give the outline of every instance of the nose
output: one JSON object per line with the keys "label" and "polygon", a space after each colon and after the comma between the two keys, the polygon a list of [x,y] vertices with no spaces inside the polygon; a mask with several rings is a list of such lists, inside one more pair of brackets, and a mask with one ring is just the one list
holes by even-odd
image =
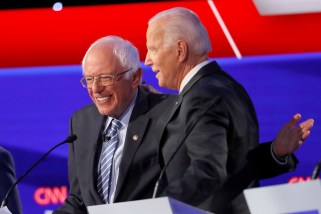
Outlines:
{"label": "nose", "polygon": [[103,92],[104,86],[101,85],[98,79],[94,79],[94,80],[93,84],[91,88],[94,93],[100,93],[102,90]]}
{"label": "nose", "polygon": [[149,50],[146,55],[144,64],[147,66],[151,65],[152,63],[152,62],[149,56]]}

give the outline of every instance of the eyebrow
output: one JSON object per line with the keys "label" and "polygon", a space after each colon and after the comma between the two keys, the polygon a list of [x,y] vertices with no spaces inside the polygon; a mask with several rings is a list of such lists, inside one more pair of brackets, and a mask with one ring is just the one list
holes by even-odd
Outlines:
{"label": "eyebrow", "polygon": [[84,77],[91,77],[95,76],[108,75],[115,75],[111,73],[101,73],[97,75],[84,75]]}

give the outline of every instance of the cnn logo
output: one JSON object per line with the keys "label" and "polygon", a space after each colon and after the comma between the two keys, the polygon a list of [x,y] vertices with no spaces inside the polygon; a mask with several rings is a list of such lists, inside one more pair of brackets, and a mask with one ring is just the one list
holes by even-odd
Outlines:
{"label": "cnn logo", "polygon": [[59,187],[38,187],[34,193],[34,199],[37,204],[42,205],[46,205],[55,204],[53,205],[59,204],[63,204],[66,198],[68,193],[68,189],[67,186],[63,186]]}

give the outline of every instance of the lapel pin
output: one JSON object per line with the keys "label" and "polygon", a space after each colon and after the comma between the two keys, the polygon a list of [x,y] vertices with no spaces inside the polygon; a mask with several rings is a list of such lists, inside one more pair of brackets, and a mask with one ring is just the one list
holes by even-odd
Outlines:
{"label": "lapel pin", "polygon": [[133,135],[133,140],[136,141],[138,140],[138,135]]}

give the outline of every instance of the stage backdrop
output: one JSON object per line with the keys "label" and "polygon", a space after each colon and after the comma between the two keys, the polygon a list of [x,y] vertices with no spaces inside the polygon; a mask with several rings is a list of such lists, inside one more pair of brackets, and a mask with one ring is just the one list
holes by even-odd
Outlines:
{"label": "stage backdrop", "polygon": [[[62,141],[67,137],[69,119],[74,111],[91,102],[86,91],[79,82],[81,75],[81,65],[73,65],[69,66],[37,67],[0,69],[1,112],[0,129],[0,145],[12,152],[15,160],[18,178],[47,151],[56,144]],[[278,55],[254,57],[245,57],[241,60],[233,58],[221,58],[217,60],[223,68],[243,85],[249,93],[256,107],[260,128],[260,142],[272,140],[283,125],[296,113],[301,113],[304,119],[312,117],[316,122],[310,137],[296,154],[300,161],[297,170],[272,179],[262,180],[261,185],[270,185],[307,180],[312,173],[314,166],[321,157],[321,146],[320,142],[321,134],[320,116],[321,102],[320,98],[321,86],[321,53]],[[62,204],[68,190],[67,167],[67,145],[63,145],[54,151],[42,162],[18,185],[25,214],[48,213]],[[145,81],[165,93],[176,93],[172,91],[166,91],[158,87],[154,74],[149,67],[143,66]]]}

